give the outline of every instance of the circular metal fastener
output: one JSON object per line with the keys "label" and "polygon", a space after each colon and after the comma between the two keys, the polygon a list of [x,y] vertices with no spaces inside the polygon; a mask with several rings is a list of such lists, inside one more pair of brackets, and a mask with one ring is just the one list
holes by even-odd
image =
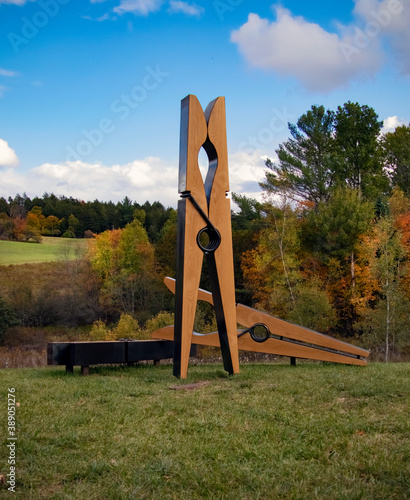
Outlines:
{"label": "circular metal fastener", "polygon": [[270,336],[270,331],[268,327],[264,324],[262,323],[255,323],[257,324],[253,325],[249,332],[251,337],[255,342],[260,342],[258,343],[265,342]]}
{"label": "circular metal fastener", "polygon": [[219,232],[214,227],[206,226],[198,232],[197,237],[197,243],[199,247],[203,252],[207,253],[211,253],[215,251],[219,246],[221,242],[221,237]]}

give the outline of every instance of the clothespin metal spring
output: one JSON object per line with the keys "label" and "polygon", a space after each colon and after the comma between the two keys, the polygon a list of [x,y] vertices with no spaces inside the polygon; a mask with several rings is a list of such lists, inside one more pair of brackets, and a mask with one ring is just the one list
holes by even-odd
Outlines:
{"label": "clothespin metal spring", "polygon": [[[221,242],[221,236],[219,232],[207,216],[190,192],[186,192],[181,195],[181,198],[186,198],[190,200],[193,205],[200,215],[204,220],[207,225],[197,233],[197,243],[200,249],[206,254],[215,252],[219,246]],[[201,237],[205,233],[209,239],[205,246],[201,241]]]}
{"label": "clothespin metal spring", "polygon": [[270,330],[266,324],[262,323],[257,323],[248,328],[243,330],[238,334],[238,338],[248,333],[249,333],[251,337],[254,341],[259,343],[264,342],[270,338],[271,334]]}

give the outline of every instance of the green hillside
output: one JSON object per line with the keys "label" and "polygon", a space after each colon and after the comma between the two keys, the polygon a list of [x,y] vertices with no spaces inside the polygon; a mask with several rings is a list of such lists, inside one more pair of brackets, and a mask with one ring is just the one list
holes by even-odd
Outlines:
{"label": "green hillside", "polygon": [[70,260],[76,258],[78,254],[86,250],[88,240],[82,239],[69,239],[63,238],[43,237],[41,244],[10,241],[0,241],[0,265],[8,265],[32,263],[47,262],[62,260]]}

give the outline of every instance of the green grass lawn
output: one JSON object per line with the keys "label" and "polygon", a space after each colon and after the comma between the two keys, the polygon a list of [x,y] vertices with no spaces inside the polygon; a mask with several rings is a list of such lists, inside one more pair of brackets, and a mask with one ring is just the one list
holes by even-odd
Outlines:
{"label": "green grass lawn", "polygon": [[228,378],[219,365],[190,366],[187,383],[205,380],[206,384],[195,390],[170,390],[172,386],[184,383],[172,377],[172,366],[102,367],[92,369],[89,377],[65,373],[64,368],[0,370],[1,407],[3,436],[0,440],[0,475],[8,473],[6,438],[7,390],[14,387],[17,398],[16,494],[9,493],[5,484],[0,484],[0,498],[33,499],[173,499],[177,500],[214,499],[236,500],[241,499],[407,499],[410,489],[410,429],[409,422],[410,364],[371,364],[365,368],[300,362],[296,367],[278,364],[244,364],[239,375]]}
{"label": "green grass lawn", "polygon": [[30,263],[49,262],[53,261],[73,259],[80,250],[86,248],[88,240],[82,239],[71,239],[63,238],[43,237],[41,244],[33,243],[6,241],[0,241],[0,265],[23,264]]}

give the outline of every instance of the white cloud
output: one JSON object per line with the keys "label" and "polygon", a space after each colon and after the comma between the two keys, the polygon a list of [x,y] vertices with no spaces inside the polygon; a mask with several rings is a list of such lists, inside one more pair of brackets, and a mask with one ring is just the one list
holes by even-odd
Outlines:
{"label": "white cloud", "polygon": [[364,73],[371,74],[375,73],[381,64],[382,58],[379,44],[376,40],[364,50],[359,50],[354,47],[354,57],[347,57],[346,48],[354,42],[354,34],[348,30],[342,35],[328,32],[317,24],[308,22],[303,17],[295,17],[286,9],[280,6],[275,6],[276,16],[276,21],[271,22],[266,19],[261,19],[257,14],[250,14],[247,22],[237,30],[231,33],[231,40],[237,44],[241,52],[250,65],[269,70],[273,70],[284,76],[296,77],[309,91],[329,92],[335,88],[347,85],[351,79]]}
{"label": "white cloud", "polygon": [[204,11],[204,8],[195,4],[189,4],[188,2],[173,0],[171,0],[168,12],[173,13],[183,13],[189,16],[193,16],[197,17],[201,16]]}
{"label": "white cloud", "polygon": [[279,5],[273,6],[276,13],[276,21],[265,20],[254,14],[250,14],[247,22],[231,34],[231,40],[237,44],[240,51],[251,66],[274,71],[285,77],[294,77],[310,91],[328,92],[336,88],[341,87],[362,76],[370,77],[378,71],[385,59],[385,42],[388,41],[403,74],[410,75],[410,2],[406,0],[355,0],[354,10],[355,22],[347,26],[339,24],[337,33],[328,32],[317,24],[308,22],[302,17],[293,16],[289,11]]}
{"label": "white cloud", "polygon": [[403,74],[410,74],[410,2],[407,0],[356,0],[354,12],[359,19],[361,18],[365,23],[363,31],[369,34],[374,33],[374,36],[384,35],[388,37],[392,48],[396,55],[402,70]]}
{"label": "white cloud", "polygon": [[109,13],[102,14],[104,15],[94,18],[91,16],[86,15],[82,16],[80,16],[84,19],[92,21],[101,22],[107,20],[108,20],[111,18]]}
{"label": "white cloud", "polygon": [[[120,4],[113,9],[114,12],[121,15],[129,12],[140,15],[146,16],[152,12],[156,12],[160,10],[164,4],[166,0],[120,0]],[[182,13],[186,15],[199,17],[204,11],[203,7],[183,1],[175,0],[170,0],[168,11],[170,13]],[[103,0],[93,0],[96,1],[105,1]]]}
{"label": "white cloud", "polygon": [[97,17],[95,20],[98,22],[100,22],[110,19],[110,17],[109,13],[106,13],[101,16]]}
{"label": "white cloud", "polygon": [[108,166],[98,164],[92,164],[78,161],[59,164],[44,164],[32,170],[33,177],[38,177],[51,186],[47,189],[63,194],[69,192],[71,196],[83,199],[98,199],[118,201],[126,195],[137,201],[158,200],[166,204],[171,203],[176,191],[175,167],[164,162],[158,158],[149,157],[142,160],[136,160],[128,164]]}
{"label": "white cloud", "polygon": [[29,1],[36,1],[34,0],[0,0],[0,5],[3,4],[10,4],[15,5],[22,6]]}
{"label": "white cloud", "polygon": [[158,158],[150,157],[141,160],[136,160],[128,164],[107,166],[99,163],[88,163],[79,161],[58,163],[46,163],[32,169],[26,173],[10,169],[0,172],[0,196],[7,196],[24,191],[30,196],[38,196],[47,191],[59,195],[72,196],[79,199],[88,200],[98,199],[104,201],[121,201],[125,195],[139,202],[160,200],[164,205],[176,205],[177,191],[177,169],[175,165],[169,164]]}
{"label": "white cloud", "polygon": [[18,76],[18,73],[10,70],[5,70],[7,69],[0,68],[0,76],[13,77]]}
{"label": "white cloud", "polygon": [[[4,69],[5,68],[0,68],[0,76],[9,77],[14,77],[18,75],[18,73],[13,71]],[[5,93],[8,89],[6,86],[2,85],[0,85],[0,98],[3,98]],[[0,4],[1,4],[1,0],[0,0]]]}
{"label": "white cloud", "polygon": [[119,15],[129,12],[141,15],[147,16],[150,12],[154,12],[159,11],[163,4],[163,0],[121,0],[120,5],[112,10]]}
{"label": "white cloud", "polygon": [[9,146],[7,141],[0,139],[0,168],[9,167],[16,167],[20,164],[17,156],[14,150]]}
{"label": "white cloud", "polygon": [[403,125],[407,125],[406,121],[402,119],[400,119],[396,116],[390,116],[383,121],[383,127],[381,131],[382,135],[388,132],[394,132],[397,127]]}
{"label": "white cloud", "polygon": [[[32,169],[25,173],[15,169],[0,170],[0,196],[6,197],[25,192],[31,197],[40,196],[45,192],[52,192],[56,195],[70,196],[87,201],[96,199],[116,202],[122,200],[126,195],[135,201],[142,203],[146,201],[160,201],[163,205],[175,207],[179,198],[178,189],[178,169],[177,162],[167,162],[157,157],[149,157],[123,165],[118,164],[109,166],[98,163],[90,163],[79,161],[56,163],[46,163]],[[229,156],[230,190],[248,196],[260,198],[261,191],[257,183],[264,178],[264,161],[260,151],[255,150],[248,152],[239,151]]]}
{"label": "white cloud", "polygon": [[229,165],[230,191],[239,194],[258,199],[260,201],[262,201],[262,192],[258,182],[264,181],[266,168],[265,165],[265,157],[262,150],[253,149],[255,150],[237,151],[229,155]]}

